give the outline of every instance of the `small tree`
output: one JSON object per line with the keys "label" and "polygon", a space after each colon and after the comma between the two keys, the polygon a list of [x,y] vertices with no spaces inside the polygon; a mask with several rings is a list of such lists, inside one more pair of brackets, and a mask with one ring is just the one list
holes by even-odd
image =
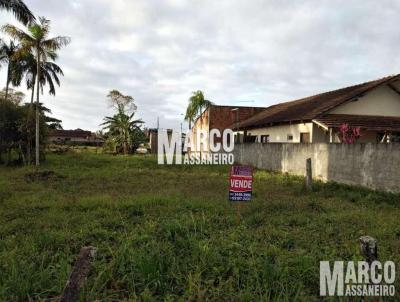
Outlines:
{"label": "small tree", "polygon": [[188,108],[187,106],[185,117],[185,121],[189,121],[189,128],[191,129],[192,124],[195,120],[197,118],[203,113],[203,111],[207,109],[212,103],[211,101],[205,99],[204,95],[202,91],[198,90],[198,91],[193,92],[191,97],[189,99]]}
{"label": "small tree", "polygon": [[[25,97],[24,93],[15,90],[11,88],[8,89],[8,90],[5,88],[1,91],[0,92],[0,99],[2,99],[6,101],[8,100],[12,102],[17,105],[20,105],[24,99]],[[6,96],[7,94],[7,98]]]}
{"label": "small tree", "polygon": [[[30,156],[32,146],[31,142],[33,138],[32,134],[29,130],[34,126],[34,121],[28,118],[31,110],[31,104],[21,104],[23,100],[21,101],[14,101],[13,98],[14,92],[9,95],[8,101],[6,100],[0,95],[0,163],[4,162],[8,164],[12,162],[12,155],[17,155],[19,159],[13,162],[29,164],[33,161]],[[47,115],[51,113],[49,109],[45,107],[40,103],[39,105],[40,119],[40,141],[42,146],[45,144],[47,135],[50,129],[59,128],[61,127],[61,121]],[[41,152],[41,157],[43,158],[45,152]],[[19,91],[14,93],[18,96],[20,95]],[[6,155],[4,160],[2,155]],[[34,108],[37,104],[33,104]]]}
{"label": "small tree", "polygon": [[140,138],[140,134],[142,131],[139,126],[144,122],[140,120],[133,120],[134,115],[137,108],[134,102],[133,97],[123,94],[116,90],[112,90],[107,96],[107,100],[111,106],[118,110],[116,114],[112,116],[104,118],[104,123],[100,124],[109,131],[106,134],[107,140],[106,145],[118,153],[122,150],[125,155],[133,151],[134,151]]}
{"label": "small tree", "polygon": [[352,127],[347,124],[342,124],[339,128],[339,132],[341,141],[347,144],[354,144],[361,136],[360,132],[360,127]]}
{"label": "small tree", "polygon": [[120,92],[117,90],[111,90],[107,96],[107,100],[110,106],[114,108],[118,111],[122,108],[123,108],[124,112],[132,113],[136,111],[137,107],[134,101],[133,97],[132,97],[128,95],[124,95]]}

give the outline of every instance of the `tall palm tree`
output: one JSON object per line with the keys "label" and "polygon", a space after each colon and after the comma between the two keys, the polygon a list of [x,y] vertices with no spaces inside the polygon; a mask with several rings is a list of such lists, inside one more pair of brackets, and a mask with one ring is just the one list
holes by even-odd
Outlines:
{"label": "tall palm tree", "polygon": [[[21,73],[25,76],[27,88],[29,90],[31,90],[31,102],[30,107],[28,113],[28,120],[27,125],[32,127],[27,127],[27,161],[30,165],[31,161],[31,153],[32,139],[34,134],[31,129],[35,128],[34,118],[32,115],[34,107],[33,105],[35,88],[37,69],[37,64],[36,59],[34,55],[30,53],[23,55],[19,64],[20,68],[20,72],[17,74]],[[60,85],[59,75],[63,76],[63,71],[58,65],[53,62],[41,62],[40,67],[40,73],[41,77],[40,82],[41,93],[43,94],[43,88],[47,83],[49,87],[49,94],[54,95],[56,94],[55,88],[55,84]],[[55,57],[51,59],[57,59]]]}
{"label": "tall palm tree", "polygon": [[6,63],[7,65],[6,86],[5,93],[5,97],[6,101],[8,98],[9,86],[12,82],[16,87],[20,83],[22,77],[20,68],[20,62],[14,58],[15,55],[18,51],[20,47],[10,40],[10,45],[2,42],[0,45],[0,63]]}
{"label": "tall palm tree", "polygon": [[[62,69],[54,62],[49,61],[47,62],[41,62],[40,67],[40,77],[41,75],[40,83],[41,93],[43,94],[44,85],[45,87],[47,83],[49,87],[49,94],[54,95],[56,94],[55,85],[60,86],[60,81],[59,76],[64,76]],[[33,103],[34,97],[35,86],[37,74],[37,64],[36,59],[34,55],[28,52],[21,60],[21,66],[22,72],[25,76],[27,88],[29,90],[31,90],[31,104]]]}
{"label": "tall palm tree", "polygon": [[211,101],[205,99],[204,95],[202,91],[198,90],[198,91],[193,92],[191,97],[189,99],[189,103],[186,111],[185,120],[189,122],[189,128],[191,128],[191,123],[194,122],[197,117],[201,116],[201,115],[205,109],[206,110],[212,103]]}
{"label": "tall palm tree", "polygon": [[12,11],[17,19],[25,25],[34,22],[35,18],[33,14],[29,9],[24,3],[22,0],[0,0],[0,9],[3,9],[8,11]]}
{"label": "tall palm tree", "polygon": [[100,125],[106,126],[103,128],[109,130],[109,135],[115,139],[118,144],[122,146],[124,154],[128,154],[131,146],[132,136],[135,130],[140,128],[138,127],[144,122],[140,120],[132,120],[134,113],[129,115],[125,113],[124,105],[118,105],[118,113],[111,117],[104,117],[105,122]]}
{"label": "tall palm tree", "polygon": [[[40,80],[41,79],[40,68],[42,62],[47,62],[48,58],[51,58],[55,56],[56,51],[69,44],[70,42],[70,38],[61,36],[50,38],[48,37],[50,32],[50,21],[40,16],[39,22],[28,26],[28,33],[12,25],[7,25],[3,26],[3,31],[21,42],[21,49],[18,53],[22,54],[33,53],[36,57],[37,68],[36,79],[36,103],[39,104]],[[38,107],[40,106],[36,106],[36,112],[35,155],[35,162],[37,166],[40,164],[39,159],[39,119],[40,117]]]}

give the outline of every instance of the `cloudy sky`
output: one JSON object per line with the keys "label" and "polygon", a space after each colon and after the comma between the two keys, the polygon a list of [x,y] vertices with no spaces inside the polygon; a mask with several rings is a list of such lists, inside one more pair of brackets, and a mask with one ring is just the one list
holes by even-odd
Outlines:
{"label": "cloudy sky", "polygon": [[[217,104],[251,106],[264,106],[362,82],[400,72],[400,32],[399,27],[400,1],[352,0],[335,1],[251,0],[236,1],[174,0],[24,0],[36,15],[46,17],[52,21],[52,34],[71,36],[73,42],[60,53],[58,64],[63,68],[65,76],[55,98],[46,94],[42,97],[45,103],[63,123],[65,129],[79,128],[97,130],[104,116],[112,113],[106,102],[107,91],[117,89],[126,94],[133,96],[138,107],[137,115],[143,119],[148,127],[155,127],[158,115],[162,127],[179,127],[190,93],[195,90],[203,90],[207,98]],[[9,13],[0,11],[0,23],[17,23]],[[5,82],[5,69],[1,69],[0,81]]]}

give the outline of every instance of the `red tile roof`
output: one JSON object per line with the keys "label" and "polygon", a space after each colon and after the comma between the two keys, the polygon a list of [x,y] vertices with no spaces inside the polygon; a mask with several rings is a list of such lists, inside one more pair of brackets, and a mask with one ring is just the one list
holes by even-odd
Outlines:
{"label": "red tile roof", "polygon": [[303,121],[301,122],[309,121],[325,114],[332,109],[346,102],[362,95],[379,86],[396,80],[400,78],[400,74],[399,74],[368,82],[312,96],[289,102],[282,103],[270,106],[260,113],[238,124],[240,129],[248,129],[280,123],[296,122]]}
{"label": "red tile roof", "polygon": [[381,131],[400,131],[400,117],[369,116],[365,115],[355,115],[333,114],[329,114],[314,120],[324,125],[329,128],[339,128],[342,124],[347,124],[352,127],[359,127],[364,130]]}

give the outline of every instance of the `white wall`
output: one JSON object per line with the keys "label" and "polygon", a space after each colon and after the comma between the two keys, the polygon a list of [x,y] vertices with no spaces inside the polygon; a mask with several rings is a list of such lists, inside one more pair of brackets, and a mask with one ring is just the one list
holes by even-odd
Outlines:
{"label": "white wall", "polygon": [[[247,135],[257,136],[257,141],[260,142],[261,140],[261,135],[269,135],[269,142],[274,143],[282,143],[286,142],[291,143],[300,143],[300,133],[310,133],[310,139],[312,140],[313,134],[312,136],[313,124],[311,123],[301,123],[299,124],[281,125],[256,129],[252,129],[247,132]],[[287,137],[289,134],[294,136],[292,141],[287,141]]]}
{"label": "white wall", "polygon": [[364,96],[359,98],[358,101],[353,102],[349,102],[335,108],[328,113],[335,114],[346,114],[367,115],[390,116],[400,116],[400,95],[387,86],[386,85],[373,90]]}

